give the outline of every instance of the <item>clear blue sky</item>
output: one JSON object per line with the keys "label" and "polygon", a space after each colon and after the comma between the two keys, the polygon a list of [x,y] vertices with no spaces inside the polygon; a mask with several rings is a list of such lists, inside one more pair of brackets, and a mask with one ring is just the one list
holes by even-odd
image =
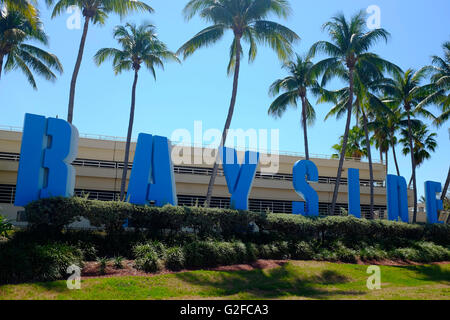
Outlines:
{"label": "clear blue sky", "polygon": [[[204,129],[213,128],[223,129],[231,92],[232,79],[225,74],[231,37],[229,34],[223,41],[213,47],[202,49],[180,65],[169,63],[164,71],[158,70],[156,83],[149,73],[142,70],[138,86],[134,137],[141,132],[171,137],[173,131],[179,128],[186,128],[192,132],[194,120],[202,120]],[[125,137],[127,129],[131,88],[133,74],[129,72],[115,77],[109,62],[98,68],[94,65],[92,57],[99,48],[117,46],[112,37],[113,27],[127,21],[139,23],[149,21],[157,26],[160,39],[166,42],[171,50],[175,51],[206,24],[196,18],[186,23],[181,12],[187,0],[146,0],[157,11],[150,15],[138,14],[129,16],[122,21],[113,15],[103,27],[90,26],[84,58],[79,76],[75,105],[74,123],[81,133],[91,133]],[[317,40],[328,39],[321,29],[322,24],[334,14],[341,11],[348,15],[372,5],[381,7],[381,26],[392,34],[388,44],[380,43],[373,50],[403,68],[419,68],[430,63],[430,56],[434,54],[442,55],[441,44],[450,39],[448,16],[450,5],[449,0],[417,1],[399,0],[326,0],[308,1],[292,0],[293,14],[285,24],[297,32],[302,39],[295,49],[302,54]],[[0,82],[1,110],[0,125],[22,126],[25,112],[66,118],[69,85],[82,30],[69,30],[66,26],[68,13],[51,20],[51,11],[42,6],[42,18],[50,40],[49,50],[59,57],[66,71],[54,84],[38,78],[39,91],[34,91],[28,84],[24,76],[18,72],[12,72],[3,76]],[[268,86],[276,79],[285,76],[276,57],[269,48],[259,47],[258,57],[252,65],[243,64],[235,114],[232,124],[233,128],[280,129],[280,150],[303,152],[303,143],[299,122],[299,112],[291,109],[281,120],[274,120],[266,114],[271,100],[267,93]],[[345,123],[333,119],[323,122],[324,117],[331,105],[320,104],[316,107],[318,119],[309,132],[311,154],[332,154],[331,147],[343,132]],[[423,194],[423,184],[424,180],[444,181],[447,174],[450,156],[448,124],[437,131],[439,147],[432,159],[418,169],[419,194]],[[410,158],[400,156],[401,173],[408,181],[410,177]],[[390,160],[390,172],[394,173],[392,154]]]}

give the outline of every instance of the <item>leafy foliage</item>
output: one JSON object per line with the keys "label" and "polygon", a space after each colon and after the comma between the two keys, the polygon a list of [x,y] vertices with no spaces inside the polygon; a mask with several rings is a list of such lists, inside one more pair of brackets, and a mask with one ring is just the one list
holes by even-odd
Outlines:
{"label": "leafy foliage", "polygon": [[66,272],[68,267],[73,264],[82,267],[83,254],[80,249],[60,243],[53,243],[41,244],[27,243],[16,241],[10,241],[0,245],[0,283],[10,283],[30,281],[49,281],[62,279],[66,277]]}
{"label": "leafy foliage", "polygon": [[40,20],[36,19],[35,23],[30,22],[24,14],[18,11],[12,10],[5,12],[0,10],[0,77],[4,62],[5,73],[19,68],[24,73],[32,87],[36,89],[37,87],[34,74],[40,75],[47,80],[53,81],[57,78],[53,71],[63,73],[63,68],[59,60],[55,55],[25,42],[37,42],[46,45],[48,44],[48,39]]}
{"label": "leafy foliage", "polygon": [[1,215],[0,216],[0,237],[8,237],[8,232],[12,230],[13,227],[12,227],[11,223],[8,222],[8,220],[6,220],[6,218]]}

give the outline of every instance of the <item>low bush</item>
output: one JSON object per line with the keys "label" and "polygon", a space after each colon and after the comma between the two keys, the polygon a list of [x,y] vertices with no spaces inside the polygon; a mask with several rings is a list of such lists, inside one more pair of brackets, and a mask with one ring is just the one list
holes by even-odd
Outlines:
{"label": "low bush", "polygon": [[173,247],[168,249],[167,248],[165,264],[166,268],[173,271],[177,271],[182,270],[185,266],[186,261],[183,249],[180,247]]}
{"label": "low bush", "polygon": [[158,253],[152,244],[142,244],[134,247],[135,262],[136,268],[142,270],[146,272],[152,273],[160,271],[163,267],[163,263]]}
{"label": "low bush", "polygon": [[67,277],[67,268],[71,265],[75,265],[82,268],[83,264],[83,256],[82,251],[74,247],[65,244],[57,243],[40,244],[28,243],[20,243],[12,241],[0,245],[0,283],[11,283],[33,281],[50,281],[62,279]]}
{"label": "low bush", "polygon": [[292,253],[292,257],[293,259],[304,260],[311,260],[314,258],[315,254],[315,250],[311,243],[306,242],[304,241],[300,241],[302,242],[293,243],[291,251]]}

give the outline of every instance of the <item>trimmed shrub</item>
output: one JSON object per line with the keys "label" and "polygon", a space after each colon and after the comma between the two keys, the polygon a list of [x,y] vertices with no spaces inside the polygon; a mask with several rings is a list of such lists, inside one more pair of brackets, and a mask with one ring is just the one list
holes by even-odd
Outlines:
{"label": "trimmed shrub", "polygon": [[[286,241],[299,242],[304,241],[309,242],[317,240],[322,243],[326,242],[330,243],[341,241],[347,248],[353,248],[357,243],[364,242],[370,245],[382,243],[393,244],[398,247],[406,244],[411,241],[428,241],[444,246],[450,246],[450,225],[427,225],[409,224],[383,220],[370,220],[339,216],[320,218],[310,218],[299,215],[242,212],[226,209],[212,209],[200,207],[180,207],[166,206],[162,208],[147,206],[137,206],[123,202],[106,202],[89,200],[82,198],[54,198],[40,200],[29,204],[25,209],[32,226],[47,225],[59,229],[81,217],[87,218],[93,226],[104,228],[108,234],[115,235],[123,233],[123,223],[127,218],[130,226],[140,230],[144,230],[151,238],[172,239],[176,237],[185,237],[187,230],[192,230],[195,239],[203,240],[207,239],[224,240],[236,239],[260,242]],[[261,232],[253,233],[255,223]]]}
{"label": "trimmed shrub", "polygon": [[66,278],[67,274],[67,268],[71,265],[76,265],[81,268],[83,267],[83,254],[80,250],[71,246],[59,243],[43,244],[8,242],[0,246],[0,283],[12,283],[32,281],[51,281]]}
{"label": "trimmed shrub", "polygon": [[180,247],[172,247],[167,250],[166,255],[165,265],[169,270],[176,271],[182,270],[185,266],[185,257],[183,249]]}

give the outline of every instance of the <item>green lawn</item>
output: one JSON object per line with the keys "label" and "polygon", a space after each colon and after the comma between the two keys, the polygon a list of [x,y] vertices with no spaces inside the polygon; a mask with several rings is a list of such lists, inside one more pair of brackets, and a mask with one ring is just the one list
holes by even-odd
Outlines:
{"label": "green lawn", "polygon": [[450,300],[450,264],[440,265],[393,267],[381,266],[382,289],[373,291],[367,289],[366,282],[369,276],[366,272],[368,266],[314,262],[292,261],[282,267],[270,270],[262,270],[227,272],[211,271],[198,271],[142,277],[98,278],[83,280],[81,290],[67,290],[66,281],[0,286],[0,299],[193,299],[445,299]]}

